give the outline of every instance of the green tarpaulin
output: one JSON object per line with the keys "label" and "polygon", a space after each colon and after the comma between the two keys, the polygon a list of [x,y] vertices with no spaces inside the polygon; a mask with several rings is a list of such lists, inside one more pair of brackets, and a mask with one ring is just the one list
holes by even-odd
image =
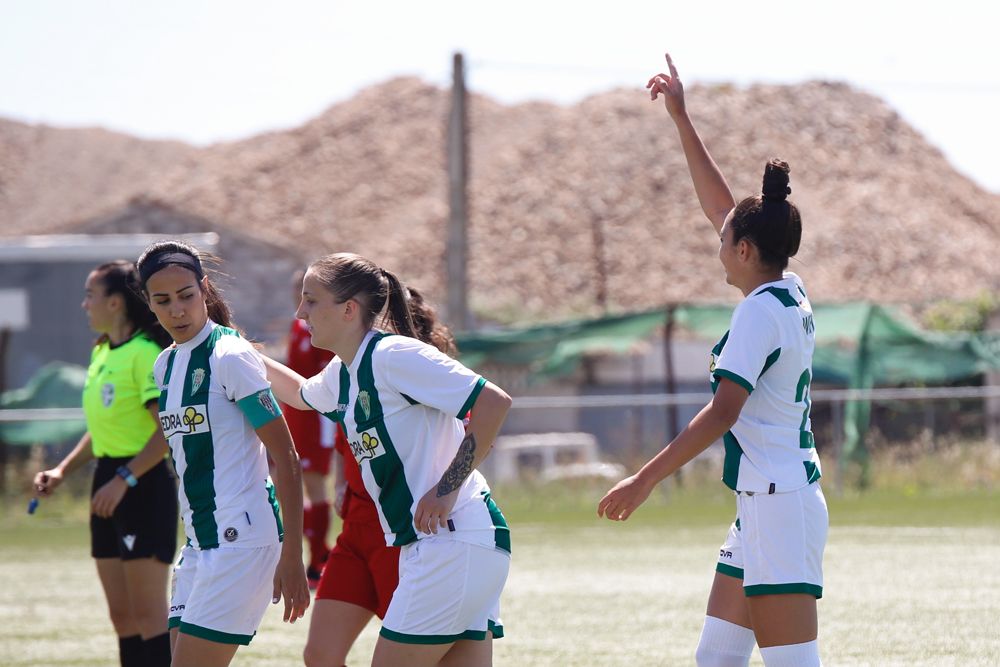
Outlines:
{"label": "green tarpaulin", "polygon": [[[1000,369],[1000,334],[936,333],[921,330],[891,308],[865,303],[814,305],[817,345],[814,357],[814,381],[822,384],[861,389],[883,386],[944,384],[969,379],[993,369]],[[470,333],[457,336],[463,362],[473,367],[490,364],[525,367],[535,379],[572,373],[586,354],[627,352],[666,324],[668,308],[656,310],[505,331]],[[719,339],[729,327],[733,306],[676,305],[670,309],[674,324],[709,342]],[[843,456],[863,462],[867,457],[862,438],[869,426],[870,404],[865,400],[846,404]]]}
{"label": "green tarpaulin", "polygon": [[[81,408],[81,398],[87,372],[85,367],[59,362],[51,362],[39,370],[24,388],[0,393],[0,409],[73,408]],[[57,443],[78,438],[87,430],[83,418],[75,420],[42,420],[26,422],[0,422],[0,440],[13,445],[30,445],[38,443]]]}

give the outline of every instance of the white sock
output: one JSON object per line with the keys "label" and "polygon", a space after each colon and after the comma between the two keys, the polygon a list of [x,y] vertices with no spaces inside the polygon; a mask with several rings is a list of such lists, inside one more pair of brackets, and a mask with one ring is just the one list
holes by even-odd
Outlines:
{"label": "white sock", "polygon": [[755,642],[755,636],[753,630],[707,615],[696,653],[696,663],[698,667],[747,667]]}
{"label": "white sock", "polygon": [[818,641],[814,640],[810,642],[761,648],[760,652],[766,667],[822,667],[818,649]]}

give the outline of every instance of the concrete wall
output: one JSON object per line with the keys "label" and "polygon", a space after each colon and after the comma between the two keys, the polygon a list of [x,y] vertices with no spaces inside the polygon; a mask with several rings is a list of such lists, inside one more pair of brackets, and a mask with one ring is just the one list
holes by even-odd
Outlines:
{"label": "concrete wall", "polygon": [[[114,215],[92,221],[73,229],[74,233],[92,235],[115,234],[153,234],[166,239],[188,234],[215,231],[220,238],[214,252],[225,261],[220,268],[228,275],[214,278],[234,312],[235,322],[253,339],[272,344],[280,342],[288,329],[295,307],[290,280],[292,273],[307,262],[289,251],[256,240],[251,236],[222,229],[208,221],[153,204],[137,203]],[[19,388],[45,363],[54,360],[87,365],[95,334],[89,330],[86,317],[80,307],[85,279],[93,267],[105,261],[122,258],[120,250],[111,250],[109,256],[95,259],[101,252],[91,249],[88,259],[78,260],[63,257],[47,262],[36,257],[20,260],[11,256],[13,241],[7,241],[5,259],[0,265],[0,288],[18,288],[26,290],[28,297],[29,327],[25,330],[11,332],[6,358],[6,387]],[[90,239],[100,245],[99,235]]]}

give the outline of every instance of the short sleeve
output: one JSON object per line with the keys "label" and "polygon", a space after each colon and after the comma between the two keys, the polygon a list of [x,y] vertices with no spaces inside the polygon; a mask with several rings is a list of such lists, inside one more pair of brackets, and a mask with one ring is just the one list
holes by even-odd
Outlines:
{"label": "short sleeve", "polygon": [[[266,369],[262,360],[257,352],[244,339],[232,337],[232,341],[238,344],[231,344],[217,356],[214,372],[218,374],[218,380],[230,400],[237,401],[270,387],[266,374]],[[221,340],[216,345],[217,352],[220,346]]]}
{"label": "short sleeve", "polygon": [[751,394],[765,369],[775,363],[780,355],[780,345],[778,328],[774,318],[764,305],[757,300],[747,299],[739,305],[734,313],[728,338],[722,350],[713,373],[716,378],[726,378],[745,388]]}
{"label": "short sleeve", "polygon": [[156,345],[150,342],[142,341],[141,346],[133,358],[133,366],[132,370],[133,380],[137,389],[141,404],[145,405],[150,401],[157,399],[160,393],[159,384],[154,374],[154,367],[162,351]]}
{"label": "short sleeve", "polygon": [[279,405],[271,391],[270,384],[266,377],[266,368],[258,353],[243,339],[234,337],[227,340],[227,349],[219,350],[221,346],[217,343],[216,349],[219,354],[215,367],[219,382],[228,398],[235,402],[254,428],[258,428],[280,417],[282,413]]}
{"label": "short sleeve", "polygon": [[307,379],[300,389],[300,394],[305,403],[313,409],[327,417],[336,421],[341,421],[346,407],[341,400],[341,391],[342,375],[346,375],[346,370],[338,357],[334,357],[326,367],[319,373]]}
{"label": "short sleeve", "polygon": [[385,353],[376,357],[381,363],[381,375],[389,386],[410,400],[439,410],[460,419],[470,410],[486,382],[482,377],[432,346],[415,339],[401,337],[392,341]]}

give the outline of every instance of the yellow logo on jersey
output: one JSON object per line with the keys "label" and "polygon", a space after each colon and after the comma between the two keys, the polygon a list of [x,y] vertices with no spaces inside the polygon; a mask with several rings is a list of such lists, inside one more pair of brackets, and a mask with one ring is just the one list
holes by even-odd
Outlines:
{"label": "yellow logo on jersey", "polygon": [[377,437],[367,432],[362,433],[361,442],[354,441],[350,443],[353,454],[358,462],[368,459],[373,459],[385,454],[385,450]]}
{"label": "yellow logo on jersey", "polygon": [[206,433],[210,430],[207,424],[207,412],[205,404],[196,406],[189,406],[171,411],[161,411],[159,415],[161,428],[165,437],[169,438],[175,435],[189,435],[199,433]]}

